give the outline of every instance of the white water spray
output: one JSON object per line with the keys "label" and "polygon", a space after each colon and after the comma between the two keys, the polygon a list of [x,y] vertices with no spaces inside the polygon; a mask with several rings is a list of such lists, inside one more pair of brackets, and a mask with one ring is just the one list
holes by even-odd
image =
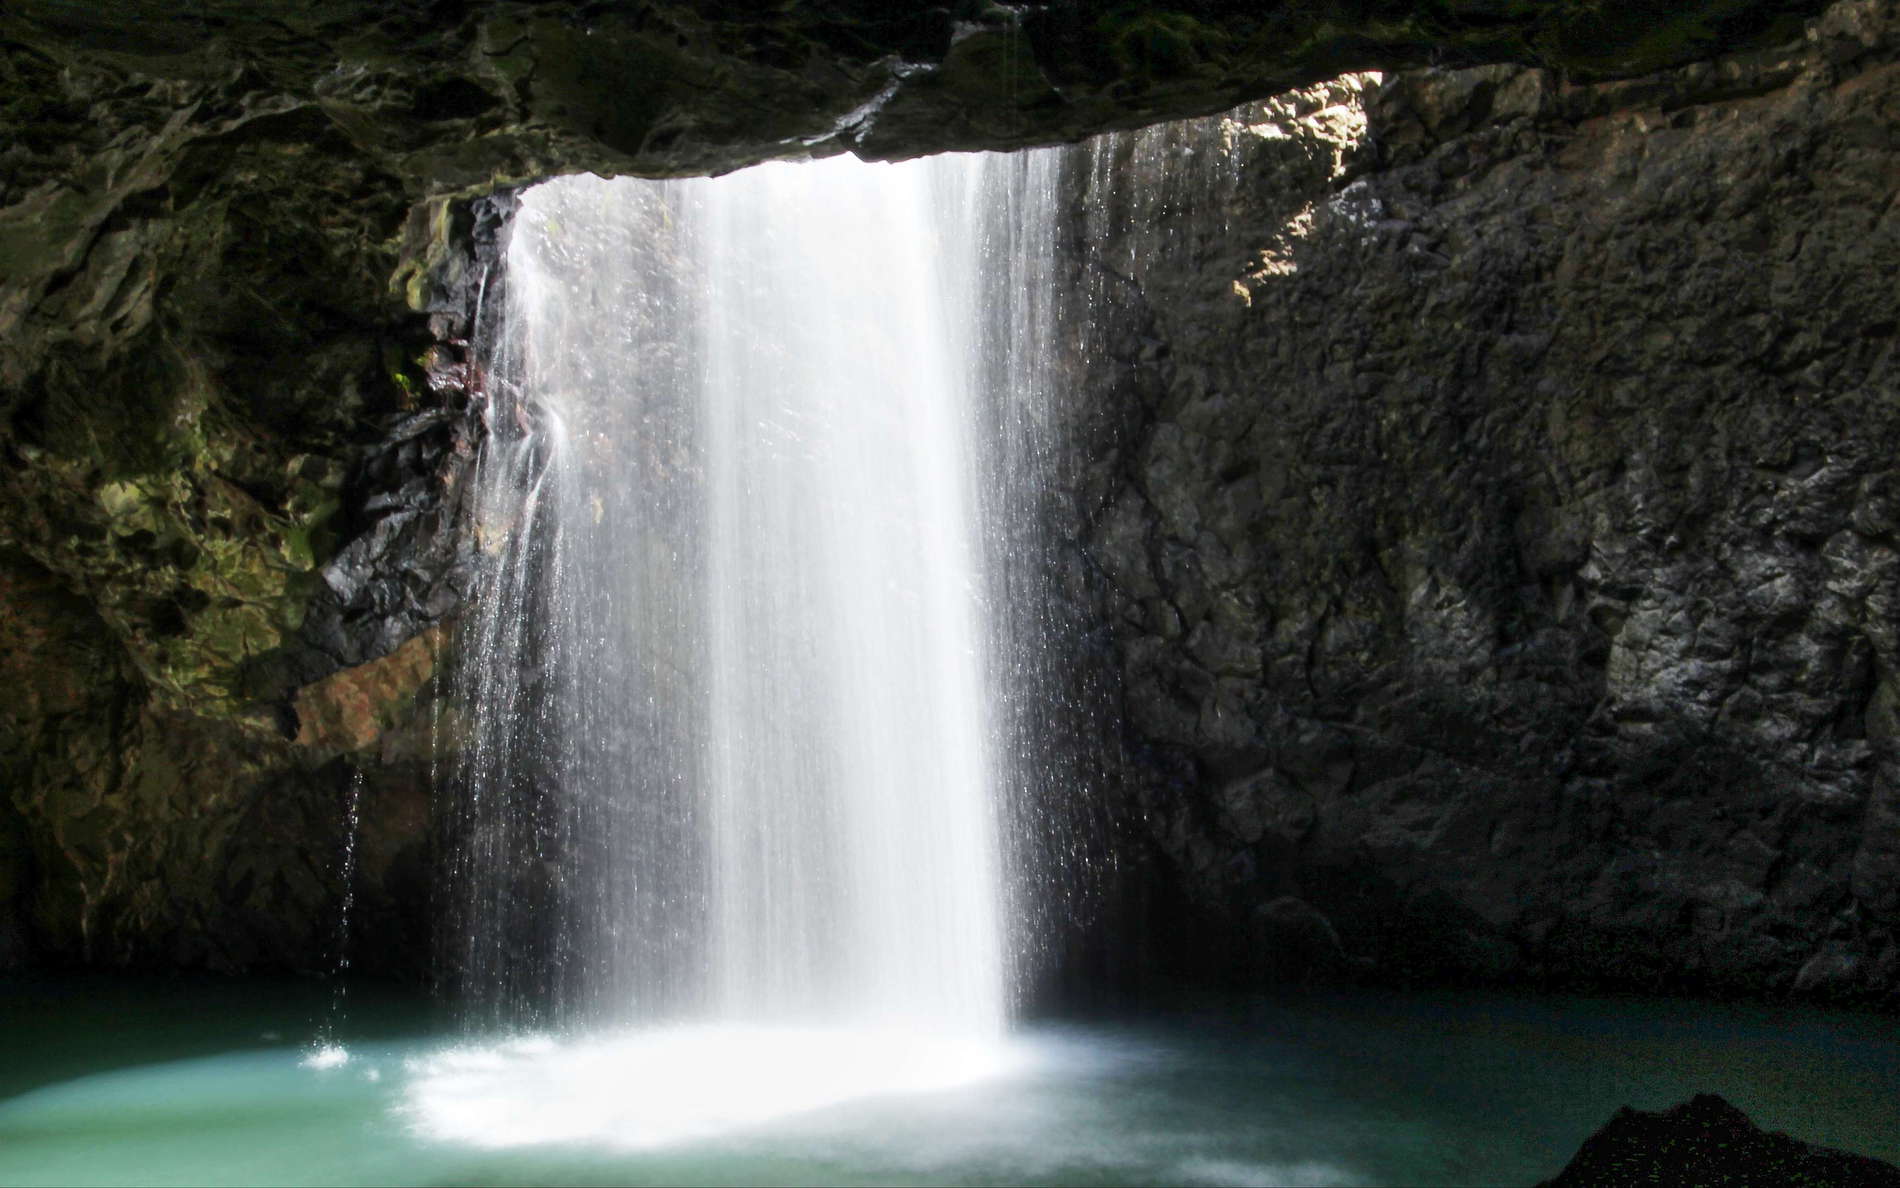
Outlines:
{"label": "white water spray", "polygon": [[303,1061],[307,1067],[336,1068],[349,1061],[349,1050],[344,1046],[342,1032],[347,1019],[348,976],[351,964],[352,923],[361,828],[361,804],[365,781],[361,768],[355,768],[350,772],[344,807],[342,850],[339,867],[340,903],[329,972],[330,994],[327,1010]]}
{"label": "white water spray", "polygon": [[[503,270],[488,289],[488,367],[474,378],[488,427],[473,494],[487,566],[462,643],[455,698],[467,722],[455,780],[452,963],[476,1024],[560,1035],[460,1050],[414,1070],[408,1112],[421,1132],[479,1142],[545,1142],[578,1126],[609,1142],[662,1140],[865,1095],[925,1091],[1013,1067],[1003,1043],[1010,1010],[1069,901],[1046,872],[1087,862],[1047,784],[1076,782],[1046,760],[1078,672],[1053,608],[1065,582],[1045,525],[1064,513],[1047,495],[1060,429],[1051,399],[1058,337],[1057,152],[870,165],[842,157],[682,182],[565,178],[522,194]],[[604,1114],[544,1093],[549,1084],[618,1103]],[[1100,740],[1066,724],[1068,750],[1101,752]]]}
{"label": "white water spray", "polygon": [[975,262],[932,197],[938,171],[833,161],[767,166],[696,188],[707,302],[697,322],[709,491],[707,596],[710,837],[713,851],[713,1000],[722,1014],[741,1018],[819,1017],[995,1031],[1002,1021],[1004,987],[991,758],[984,715],[973,452],[977,376],[951,301]]}
{"label": "white water spray", "polygon": [[1021,258],[1046,259],[1053,218],[1047,177],[1016,159],[971,155],[885,167],[842,158],[679,182],[563,178],[523,194],[501,280],[502,329],[483,382],[490,435],[478,471],[479,536],[491,559],[466,638],[458,696],[473,718],[463,752],[457,876],[463,984],[492,1021],[574,1024],[726,1023],[893,1028],[993,1037],[1003,1028],[1023,947],[1010,939],[1012,868],[1000,841],[1022,758],[1024,619],[998,607],[998,592],[1045,581],[1000,567],[1026,534],[998,530],[1015,506],[1002,493],[1027,465],[1020,351]]}

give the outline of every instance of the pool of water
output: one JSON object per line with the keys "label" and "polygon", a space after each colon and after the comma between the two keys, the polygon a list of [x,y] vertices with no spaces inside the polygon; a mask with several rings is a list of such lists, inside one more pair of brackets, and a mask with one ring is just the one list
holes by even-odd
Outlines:
{"label": "pool of water", "polygon": [[1191,1002],[1130,1019],[1032,1023],[1000,1045],[971,1045],[929,1035],[708,1028],[582,1036],[461,1037],[425,1001],[357,987],[330,1051],[313,1043],[325,1021],[329,992],[306,985],[36,979],[0,983],[0,1184],[885,1183],[1524,1184],[1552,1174],[1620,1104],[1659,1109],[1701,1090],[1722,1093],[1766,1128],[1900,1162],[1900,1020],[1873,1015],[1663,1001],[1357,993]]}

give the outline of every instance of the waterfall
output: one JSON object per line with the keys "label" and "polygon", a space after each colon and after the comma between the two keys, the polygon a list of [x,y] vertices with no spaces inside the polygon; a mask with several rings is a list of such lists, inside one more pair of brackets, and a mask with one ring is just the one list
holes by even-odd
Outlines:
{"label": "waterfall", "polygon": [[480,381],[489,433],[476,474],[477,536],[489,560],[465,630],[455,699],[465,715],[453,832],[453,964],[481,1022],[575,1025],[719,1023],[897,1027],[976,1036],[1001,1031],[1017,978],[1036,948],[1027,908],[1047,812],[1024,807],[1041,691],[1052,667],[1037,612],[1052,580],[1024,493],[1051,451],[1039,359],[1050,353],[1055,153],[872,165],[846,158],[765,166],[714,180],[559,179],[524,192],[491,304],[489,361]]}
{"label": "waterfall", "polygon": [[[658,1145],[867,1095],[937,1089],[995,1075],[1023,1053],[1004,1039],[1011,1014],[1033,995],[1084,989],[1123,955],[1087,934],[1091,918],[1126,925],[1147,909],[1111,879],[1110,838],[1147,804],[1119,788],[1117,653],[1102,615],[1141,585],[1114,590],[1083,542],[1130,526],[1132,428],[1176,387],[1150,289],[1185,284],[1224,308],[1245,309],[1251,286],[1292,271],[1313,212],[1289,210],[1286,235],[1242,249],[1226,224],[1277,198],[1251,182],[1253,156],[1305,151],[1285,130],[1299,121],[1340,121],[1330,90],[1069,148],[875,165],[838,157],[681,182],[563,178],[521,194],[504,263],[485,291],[474,390],[488,426],[472,494],[484,554],[442,731],[452,738],[448,954],[477,1034],[516,1033],[499,1047],[448,1053],[420,1068],[405,1107],[425,1134],[488,1145],[573,1140]],[[1340,173],[1345,139],[1331,158],[1303,166]]]}
{"label": "waterfall", "polygon": [[931,192],[942,171],[833,161],[769,166],[701,187],[694,217],[703,230],[706,307],[696,323],[707,463],[708,794],[713,852],[713,1000],[725,1014],[751,1017],[834,1012],[850,1019],[906,1019],[993,1029],[1001,1022],[1003,995],[996,827],[984,702],[972,444],[977,378],[956,298],[969,288],[969,257]]}

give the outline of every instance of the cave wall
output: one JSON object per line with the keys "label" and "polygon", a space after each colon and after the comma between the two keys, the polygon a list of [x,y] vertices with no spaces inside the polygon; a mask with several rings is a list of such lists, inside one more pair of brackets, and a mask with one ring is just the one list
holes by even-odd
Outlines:
{"label": "cave wall", "polygon": [[[712,173],[770,157],[849,151],[872,157],[1043,143],[1219,109],[1356,68],[1516,62],[1581,80],[1634,74],[1796,35],[1818,0],[1686,0],[1621,15],[1602,6],[1444,2],[957,5],[902,13],[860,0],[786,6],[554,2],[80,4],[18,0],[0,17],[0,450],[0,960],[315,970],[331,962],[348,804],[361,798],[357,967],[415,972],[426,965],[436,688],[474,558],[457,519],[461,477],[481,429],[467,339],[502,207],[470,199],[560,171]],[[1494,398],[1465,392],[1422,345],[1464,335],[1466,372],[1517,349],[1529,374],[1536,328],[1497,348],[1457,311],[1531,325],[1550,251],[1582,224],[1590,171],[1684,157],[1722,177],[1707,129],[1668,122],[1740,94],[1834,96],[1884,58],[1854,22],[1886,22],[1885,7],[1839,7],[1793,75],[1714,65],[1603,90],[1537,73],[1407,75],[1374,122],[1383,145],[1354,164],[1411,230],[1351,228],[1334,209],[1333,149],[1286,120],[1277,153],[1244,157],[1259,191],[1221,215],[1258,242],[1176,221],[1209,260],[1102,269],[1077,255],[1112,323],[1077,381],[1115,411],[1080,503],[1103,512],[1075,589],[1114,575],[1110,652],[1125,678],[1141,785],[1178,890],[1224,944],[1278,918],[1277,954],[1340,928],[1353,958],[1381,958],[1315,871],[1407,901],[1447,883],[1441,855],[1361,881],[1357,826],[1235,843],[1215,806],[1236,779],[1270,809],[1279,778],[1301,779],[1339,731],[1356,741],[1340,804],[1365,802],[1387,769],[1445,801],[1457,780],[1419,775],[1435,692],[1474,743],[1432,754],[1516,779],[1514,763],[1483,758],[1510,733],[1465,710],[1515,706],[1497,681],[1528,682],[1537,656],[1471,640],[1519,631],[1499,540],[1569,539],[1578,489],[1522,476],[1519,504],[1472,502],[1538,456],[1504,412],[1470,430]],[[1505,238],[1521,274],[1492,274],[1458,220],[1503,225],[1507,200],[1475,183],[1498,170],[1548,180],[1545,230]],[[1538,702],[1576,735],[1608,814],[1639,731],[1575,713],[1591,682],[1579,676]],[[1409,548],[1478,627],[1434,641],[1434,616],[1378,584],[1380,549]],[[1856,823],[1872,812],[1881,725],[1868,725],[1865,751],[1827,751]],[[1444,564],[1421,495],[1439,495],[1492,534]],[[1557,622],[1573,624],[1585,587],[1649,615],[1636,593],[1700,574],[1656,569],[1655,586],[1577,577]],[[1339,394],[1378,377],[1415,392],[1387,424]],[[1560,170],[1505,133],[1620,149]],[[1606,459],[1625,447],[1620,410],[1597,392],[1599,429],[1565,431]],[[1884,723],[1884,671],[1871,622],[1851,665]],[[1522,928],[1454,929],[1453,942],[1523,962]],[[1244,410],[1214,415],[1214,392],[1272,409],[1296,445],[1272,446]],[[1204,444],[1222,434],[1252,444],[1259,507],[1245,507],[1246,476]],[[1246,686],[1244,741],[1196,724]],[[1256,287],[1251,253],[1273,242],[1302,263]],[[1442,474],[1424,461],[1470,439],[1491,451]],[[1317,312],[1344,291],[1398,321]],[[1760,416],[1805,424],[1812,401],[1782,407],[1759,387]],[[1845,106],[1789,114],[1822,141]],[[1697,97],[1652,129],[1628,123],[1682,93]],[[1418,467],[1372,467],[1373,442],[1402,457],[1413,434]],[[1661,546],[1634,536],[1615,574],[1641,568]],[[1443,258],[1454,288],[1399,281]],[[1472,659],[1498,675],[1484,699],[1465,696]],[[1248,882],[1209,878],[1233,858],[1270,871]],[[1797,751],[1753,737],[1748,754],[1787,765]],[[1342,547],[1294,544],[1323,519]],[[1251,639],[1260,663],[1207,659]],[[1876,953],[1854,922],[1843,960]],[[1879,321],[1861,321],[1857,349],[1880,350]],[[1699,364],[1652,345],[1664,365],[1700,375]],[[1769,464],[1814,480],[1809,454]],[[1182,621],[1147,618],[1158,596]],[[1817,322],[1792,296],[1782,315]],[[1619,509],[1606,485],[1587,506]]]}
{"label": "cave wall", "polygon": [[[1900,996],[1900,520],[1900,413],[1893,278],[1900,273],[1900,27],[1891,3],[1838,4],[1797,46],[1615,84],[1579,87],[1546,70],[1504,67],[1406,73],[1364,93],[1342,85],[1185,127],[1126,134],[1099,150],[1121,162],[1122,184],[1097,167],[1073,186],[1080,261],[1130,282],[1120,389],[1137,399],[1128,440],[1096,463],[1099,502],[1084,549],[1105,574],[1147,830],[1196,927],[1176,930],[1180,966],[1244,980],[1338,975],[1810,994],[1886,1002]],[[1223,137],[1234,149],[1216,168],[1202,159]]]}
{"label": "cave wall", "polygon": [[[363,155],[331,119],[237,62],[193,74],[176,58],[152,64],[118,47],[89,53],[20,26],[14,9],[0,19],[6,140],[0,190],[0,666],[7,674],[0,729],[0,960],[216,968],[320,968],[332,960],[346,804],[358,771],[371,770],[361,895],[369,895],[378,964],[426,969],[428,754],[414,739],[431,669],[381,659],[452,614],[467,550],[454,527],[454,482],[471,449],[449,325],[431,326],[428,310],[462,294],[439,262],[466,254],[475,219],[425,205]],[[397,272],[403,259],[434,270],[434,287]],[[329,674],[365,664],[356,695]]]}

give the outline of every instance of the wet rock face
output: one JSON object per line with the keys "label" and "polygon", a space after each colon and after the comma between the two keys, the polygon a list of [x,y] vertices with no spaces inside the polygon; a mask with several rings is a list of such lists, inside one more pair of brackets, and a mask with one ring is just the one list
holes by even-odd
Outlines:
{"label": "wet rock face", "polygon": [[1799,49],[1590,88],[1517,67],[1405,74],[1366,97],[1360,134],[1349,100],[1297,119],[1261,114],[1229,177],[1206,179],[1154,147],[1145,192],[1182,197],[1166,241],[1137,252],[1124,236],[1093,249],[1110,265],[1123,252],[1151,316],[1163,391],[1128,449],[1099,468],[1119,478],[1087,545],[1110,579],[1129,723],[1144,759],[1146,816],[1166,866],[1213,927],[1188,937],[1182,953],[1239,977],[1308,976],[1315,958],[1389,978],[1446,977],[1808,993],[1895,1002],[1900,992],[1900,639],[1893,623],[1900,578],[1892,492],[1900,481],[1892,278],[1900,268],[1897,24],[1890,3],[1839,5]]}

